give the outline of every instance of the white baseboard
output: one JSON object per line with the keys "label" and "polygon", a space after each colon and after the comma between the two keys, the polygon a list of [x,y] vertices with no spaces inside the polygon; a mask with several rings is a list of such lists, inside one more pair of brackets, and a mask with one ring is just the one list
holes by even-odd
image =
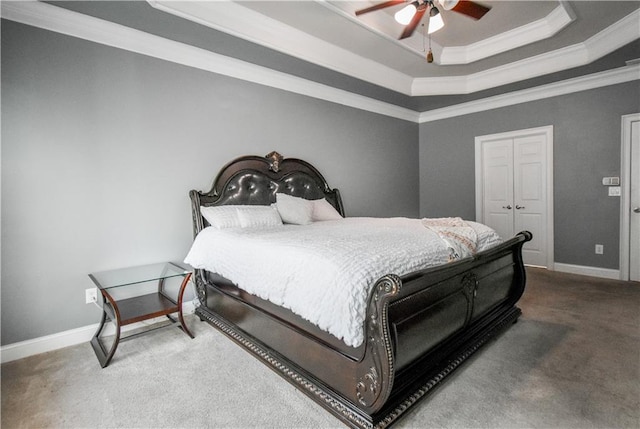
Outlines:
{"label": "white baseboard", "polygon": [[[54,350],[87,342],[89,342],[98,328],[99,323],[94,324],[58,333],[16,343],[0,347],[0,362],[3,363]],[[163,317],[136,323],[123,327],[122,332],[126,332],[155,323],[165,318]],[[183,314],[192,314],[195,310],[195,306],[192,300],[183,303]]]}
{"label": "white baseboard", "polygon": [[620,280],[620,270],[609,269],[603,268],[583,266],[559,263],[556,262],[554,265],[554,270],[557,271],[567,273],[583,275],[602,278],[609,279]]}

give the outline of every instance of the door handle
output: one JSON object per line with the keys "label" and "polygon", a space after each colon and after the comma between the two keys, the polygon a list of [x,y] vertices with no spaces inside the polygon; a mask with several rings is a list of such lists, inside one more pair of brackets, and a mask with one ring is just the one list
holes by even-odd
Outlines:
{"label": "door handle", "polygon": [[635,207],[633,210],[634,213],[640,213],[640,207]]}
{"label": "door handle", "polygon": [[502,206],[503,209],[506,209],[511,210],[512,208],[512,206],[510,205],[506,205],[508,206]]}
{"label": "door handle", "polygon": [[516,206],[515,208],[519,210],[520,209],[525,209],[525,207],[523,206],[516,205]]}

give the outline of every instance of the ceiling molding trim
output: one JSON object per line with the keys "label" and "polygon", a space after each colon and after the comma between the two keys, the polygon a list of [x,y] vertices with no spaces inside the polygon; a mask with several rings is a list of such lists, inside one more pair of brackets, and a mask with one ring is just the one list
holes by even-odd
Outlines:
{"label": "ceiling molding trim", "polygon": [[2,2],[1,7],[2,18],[51,31],[195,68],[314,98],[416,123],[424,123],[498,108],[635,80],[640,80],[640,62],[630,62],[625,67],[488,98],[423,112],[419,112],[283,73],[157,36],[97,18],[92,17],[42,2]]}
{"label": "ceiling molding trim", "polygon": [[628,64],[623,67],[540,86],[464,103],[427,111],[420,113],[419,123],[423,123],[446,119],[529,102],[612,85],[633,81],[640,81],[640,64]]}
{"label": "ceiling molding trim", "polygon": [[517,62],[498,67],[471,75],[466,80],[466,93],[471,93],[488,89],[495,87],[495,82],[498,81],[502,84],[508,84],[557,72],[570,68],[588,64],[589,60],[588,48],[583,44],[579,44],[525,59]]}
{"label": "ceiling molding trim", "polygon": [[225,1],[212,1],[178,2],[170,0],[146,0],[152,7],[167,13],[195,22],[240,38],[347,75],[353,75],[358,78],[376,84],[383,82],[388,89],[408,95],[412,81],[412,77],[374,61],[360,56],[310,35],[290,26],[233,2]]}
{"label": "ceiling molding trim", "polygon": [[639,38],[640,38],[640,9],[638,9],[627,16],[588,39],[585,43],[588,47],[589,55],[589,62],[596,60]]}
{"label": "ceiling molding trim", "polygon": [[415,78],[412,87],[411,96],[467,94],[548,74],[588,64],[617,49],[640,38],[640,8],[614,24],[583,42],[543,54],[466,76],[439,78]]}
{"label": "ceiling molding trim", "polygon": [[[413,78],[374,61],[364,58],[233,2],[177,2],[169,0],[146,0],[149,4],[158,9],[313,63],[409,96],[422,96],[467,94],[584,65],[640,37],[640,28],[637,24],[640,14],[638,10],[585,42],[533,57],[469,75],[426,78]],[[561,1],[560,6],[543,19],[507,33],[506,37],[498,36],[491,41],[503,47],[515,48],[513,40],[524,45],[553,34],[572,22],[575,15],[568,5]],[[344,16],[350,15],[338,7],[325,1],[317,1],[331,10]],[[491,52],[489,56],[497,54],[489,43],[486,48],[473,46],[480,51]],[[353,16],[354,21],[367,28],[372,29]],[[590,43],[591,39],[598,40],[598,44]]]}
{"label": "ceiling molding trim", "polygon": [[439,65],[445,65],[468,64],[542,40],[549,38],[563,29],[575,20],[575,15],[566,2],[562,2],[550,14],[543,18],[501,34],[480,41],[466,46],[450,47],[443,47],[440,56]]}
{"label": "ceiling molding trim", "polygon": [[2,18],[101,44],[238,79],[375,113],[417,123],[419,115],[416,111],[277,71],[182,43],[167,39],[104,20],[72,11],[46,3],[29,1],[27,2],[2,2],[1,7]]}

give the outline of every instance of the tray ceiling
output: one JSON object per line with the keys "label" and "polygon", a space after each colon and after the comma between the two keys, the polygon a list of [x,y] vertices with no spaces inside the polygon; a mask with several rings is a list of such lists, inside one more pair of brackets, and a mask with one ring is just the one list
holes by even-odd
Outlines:
{"label": "tray ceiling", "polygon": [[640,38],[640,1],[481,1],[492,9],[478,22],[452,11],[441,10],[446,27],[432,35],[431,42],[436,62],[429,64],[425,58],[429,43],[420,26],[413,36],[401,41],[397,39],[403,27],[395,22],[393,15],[402,5],[355,17],[354,11],[377,3],[373,1],[245,1],[181,2],[158,0],[147,0],[155,8],[364,81],[410,96],[468,94],[585,65],[590,63]]}

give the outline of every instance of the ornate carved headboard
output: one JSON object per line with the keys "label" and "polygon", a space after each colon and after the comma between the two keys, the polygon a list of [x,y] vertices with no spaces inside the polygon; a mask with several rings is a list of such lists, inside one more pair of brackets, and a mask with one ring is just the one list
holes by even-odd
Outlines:
{"label": "ornate carved headboard", "polygon": [[344,217],[344,211],[339,191],[335,189],[331,189],[324,178],[315,167],[303,160],[292,158],[283,158],[278,152],[272,152],[264,157],[256,156],[243,156],[232,161],[222,168],[214,180],[211,190],[205,193],[195,190],[190,191],[193,217],[194,236],[206,226],[206,221],[201,217],[200,206],[236,205],[268,205],[276,201],[275,193],[283,193],[311,200],[325,198],[333,205],[340,214]]}

